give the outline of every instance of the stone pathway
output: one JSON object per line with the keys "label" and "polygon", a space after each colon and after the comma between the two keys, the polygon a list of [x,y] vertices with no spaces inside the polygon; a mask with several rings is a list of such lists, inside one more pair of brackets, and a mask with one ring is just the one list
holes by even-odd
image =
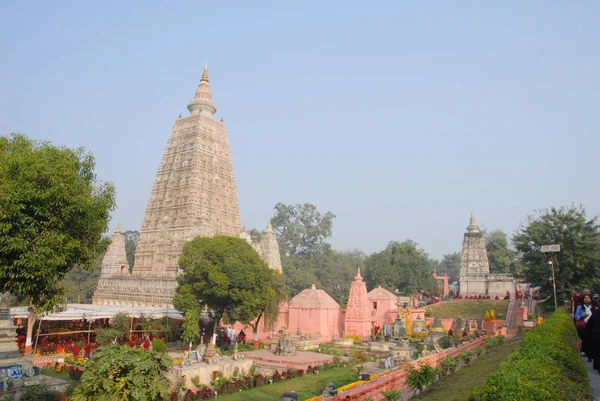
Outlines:
{"label": "stone pathway", "polygon": [[586,367],[587,368],[593,395],[595,400],[600,400],[600,374],[592,368],[593,364],[592,362],[587,362],[587,358],[583,356],[583,360]]}

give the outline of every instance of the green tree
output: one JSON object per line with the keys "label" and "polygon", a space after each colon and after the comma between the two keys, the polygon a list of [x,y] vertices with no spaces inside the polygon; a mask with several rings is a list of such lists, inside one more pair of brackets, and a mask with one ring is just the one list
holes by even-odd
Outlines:
{"label": "green tree", "polygon": [[373,288],[380,285],[393,292],[396,290],[403,294],[410,295],[416,295],[420,290],[431,291],[435,291],[437,287],[437,283],[433,277],[433,272],[431,264],[427,255],[424,251],[417,248],[417,244],[410,239],[401,243],[397,242],[390,242],[385,250],[374,254],[368,257],[365,263],[367,269],[365,273],[365,277],[368,287]]}
{"label": "green tree", "polygon": [[0,137],[0,292],[9,292],[18,299],[26,300],[29,307],[26,347],[30,350],[33,325],[38,314],[53,309],[62,301],[63,291],[59,283],[75,265],[91,267],[98,256],[106,251],[110,240],[102,236],[108,229],[110,214],[115,205],[115,192],[112,184],[99,182],[94,172],[95,164],[93,156],[80,149],[75,150],[64,147],[56,147],[46,142],[36,142],[19,133],[6,137]]}
{"label": "green tree", "polygon": [[133,268],[135,260],[135,252],[139,239],[139,235],[140,235],[139,231],[133,230],[128,230],[123,233],[125,238],[125,242],[126,256],[127,260],[130,270]]}
{"label": "green tree", "polygon": [[322,288],[334,299],[343,306],[346,305],[351,283],[356,275],[358,267],[364,271],[364,265],[366,256],[360,251],[338,251],[332,250],[323,256],[318,269],[316,269],[315,274]]}
{"label": "green tree", "polygon": [[445,272],[450,278],[450,283],[454,282],[459,280],[460,268],[461,260],[461,256],[459,252],[455,252],[453,253],[444,255],[441,261],[439,261],[436,267],[437,274],[443,275]]}
{"label": "green tree", "polygon": [[60,284],[64,290],[64,298],[67,303],[91,303],[92,297],[97,285],[101,270],[101,262],[102,258],[98,257],[91,270],[86,267],[76,266],[67,274]]}
{"label": "green tree", "polygon": [[173,365],[172,360],[167,354],[155,351],[147,351],[141,348],[132,348],[125,346],[113,345],[106,347],[101,347],[94,352],[94,357],[86,362],[80,385],[76,388],[70,399],[77,401],[86,401],[90,399],[98,401],[118,401],[122,400],[143,401],[158,401],[169,400],[169,382],[165,376]]}
{"label": "green tree", "polygon": [[541,210],[534,214],[528,216],[527,224],[520,227],[513,238],[513,242],[519,254],[523,270],[521,274],[524,280],[536,286],[540,285],[542,298],[553,297],[551,271],[548,258],[540,251],[540,246],[556,244],[561,246],[560,252],[554,255],[557,298],[559,305],[570,297],[573,288],[594,287],[600,282],[600,229],[596,216],[588,220],[583,206],[571,206]]}
{"label": "green tree", "polygon": [[320,213],[315,206],[309,203],[293,205],[286,205],[282,203],[277,203],[275,207],[275,214],[271,221],[273,229],[278,239],[281,254],[289,257],[308,256],[326,251],[330,246],[324,240],[332,235],[333,220],[336,216],[329,211],[324,214]]}
{"label": "green tree", "polygon": [[509,248],[508,239],[506,234],[500,230],[496,230],[488,233],[486,236],[486,248],[488,256],[490,269],[490,273],[515,273],[515,252]]}
{"label": "green tree", "polygon": [[250,321],[258,317],[265,309],[272,294],[275,272],[269,268],[256,252],[245,240],[236,237],[216,236],[211,238],[197,237],[185,244],[178,264],[183,272],[177,277],[178,285],[173,301],[174,307],[184,313],[193,308],[200,310],[207,308],[214,320],[213,331],[218,328],[222,318],[226,317],[228,321]]}
{"label": "green tree", "polygon": [[193,343],[197,341],[201,336],[199,323],[200,315],[198,308],[191,308],[186,311],[184,317],[182,338],[185,342],[189,343]]}

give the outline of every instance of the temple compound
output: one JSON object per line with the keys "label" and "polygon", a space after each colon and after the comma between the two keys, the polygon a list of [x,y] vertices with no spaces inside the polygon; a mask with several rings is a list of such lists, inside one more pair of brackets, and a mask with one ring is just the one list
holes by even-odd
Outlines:
{"label": "temple compound", "polygon": [[464,296],[475,295],[486,295],[504,297],[507,291],[513,293],[515,286],[515,282],[511,274],[492,274],[489,270],[489,262],[486,247],[486,241],[475,220],[474,214],[472,214],[469,225],[464,237],[461,255],[461,263],[459,280],[460,290],[460,295]]}
{"label": "temple compound", "polygon": [[223,121],[217,121],[213,116],[217,109],[213,101],[206,67],[192,101],[187,105],[191,115],[176,119],[159,166],[145,214],[135,254],[135,265],[130,272],[126,262],[124,240],[118,226],[112,238],[112,243],[102,263],[102,269],[97,288],[93,297],[93,304],[106,305],[170,308],[176,287],[176,277],[179,272],[178,261],[185,243],[197,236],[212,236],[219,235],[238,236],[247,240],[271,268],[281,272],[281,262],[277,241],[269,223],[260,241],[253,243],[249,234],[241,226],[233,165],[227,130]]}

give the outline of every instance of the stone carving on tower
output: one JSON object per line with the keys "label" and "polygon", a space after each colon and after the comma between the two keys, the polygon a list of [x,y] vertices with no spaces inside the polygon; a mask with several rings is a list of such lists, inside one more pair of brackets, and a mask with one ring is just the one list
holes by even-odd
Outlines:
{"label": "stone carving on tower", "polygon": [[486,247],[486,240],[484,236],[476,222],[474,213],[471,213],[470,223],[467,227],[467,231],[464,235],[461,256],[460,275],[459,282],[461,296],[478,295],[503,296],[507,290],[512,291],[514,284],[514,280],[510,274],[490,274],[489,262]]}
{"label": "stone carving on tower", "polygon": [[[223,121],[216,120],[213,116],[217,109],[213,102],[208,77],[208,71],[205,67],[200,83],[191,102],[187,106],[191,115],[176,119],[162,157],[148,203],[135,253],[135,264],[130,274],[124,277],[111,270],[112,277],[101,278],[93,302],[97,304],[161,307],[170,307],[176,286],[176,277],[179,271],[178,261],[185,243],[197,236],[211,236],[218,235],[239,236],[242,231],[232,158],[227,130]],[[276,240],[269,225],[261,243],[255,246],[270,267],[281,272],[281,263]],[[273,241],[277,250],[275,255]]]}

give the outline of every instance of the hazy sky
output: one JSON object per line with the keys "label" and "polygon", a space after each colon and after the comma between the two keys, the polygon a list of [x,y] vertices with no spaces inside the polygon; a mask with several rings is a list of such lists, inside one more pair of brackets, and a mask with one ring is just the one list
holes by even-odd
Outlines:
{"label": "hazy sky", "polygon": [[418,2],[385,1],[239,1],[76,1],[0,2],[0,134],[17,131],[61,145],[83,146],[96,156],[98,178],[115,183],[118,197],[110,228],[120,223],[123,229],[139,229],[162,153],[175,119],[192,98],[207,60],[213,99],[228,126],[243,224],[249,228],[265,227],[276,203],[313,203],[323,212],[329,210],[337,215],[331,242],[336,249],[360,249],[368,253],[383,249],[389,241],[412,239],[434,257],[459,250],[472,210],[481,226],[512,233],[533,209],[583,203],[590,216],[600,214],[600,134],[600,1],[500,1],[495,3],[476,1]]}

